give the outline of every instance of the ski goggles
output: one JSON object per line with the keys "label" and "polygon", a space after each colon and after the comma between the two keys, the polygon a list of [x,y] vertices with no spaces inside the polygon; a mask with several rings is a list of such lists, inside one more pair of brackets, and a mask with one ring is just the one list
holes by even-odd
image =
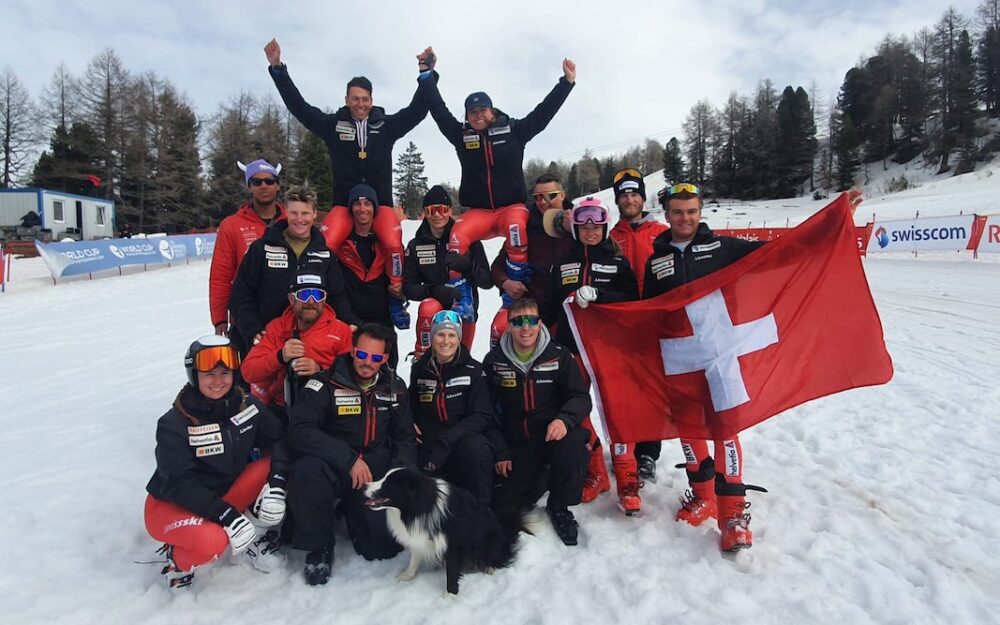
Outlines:
{"label": "ski goggles", "polygon": [[278,184],[278,178],[251,178],[249,181],[249,185],[254,187],[258,187],[262,185],[273,186]]}
{"label": "ski goggles", "polygon": [[447,214],[452,208],[451,206],[443,204],[435,204],[424,207],[425,214],[429,216],[443,216]]}
{"label": "ski goggles", "polygon": [[215,369],[220,364],[227,369],[232,370],[238,369],[240,365],[240,357],[238,351],[231,345],[205,346],[198,352],[194,356],[192,365],[196,371],[203,372],[209,372]]}
{"label": "ski goggles", "polygon": [[309,287],[299,289],[294,292],[294,296],[295,300],[301,303],[308,303],[310,300],[317,303],[320,303],[324,302],[327,296],[326,292],[321,288]]}
{"label": "ski goggles", "polygon": [[537,193],[533,194],[533,199],[537,202],[544,200],[548,202],[551,202],[564,192],[561,190],[543,193]]}
{"label": "ski goggles", "polygon": [[372,353],[361,350],[355,348],[353,351],[353,356],[360,360],[370,360],[371,362],[376,364],[381,363],[389,356],[383,353]]}
{"label": "ski goggles", "polygon": [[698,197],[702,197],[702,190],[697,186],[691,183],[681,183],[670,186],[666,191],[666,198],[674,197],[675,195],[688,194]]}
{"label": "ski goggles", "polygon": [[526,325],[531,328],[537,327],[540,321],[540,317],[537,315],[519,315],[508,320],[510,326],[517,328],[521,328]]}
{"label": "ski goggles", "polygon": [[589,223],[597,225],[606,225],[609,221],[609,215],[607,209],[595,201],[594,203],[586,202],[573,208],[571,212],[571,220],[574,225],[584,225]]}
{"label": "ski goggles", "polygon": [[642,179],[643,177],[641,173],[637,169],[631,168],[627,168],[621,170],[614,174],[613,180],[613,184],[617,184],[621,180],[626,177],[632,177]]}
{"label": "ski goggles", "polygon": [[463,324],[460,316],[455,310],[443,310],[434,314],[431,321],[433,325],[446,322],[456,324],[460,326]]}

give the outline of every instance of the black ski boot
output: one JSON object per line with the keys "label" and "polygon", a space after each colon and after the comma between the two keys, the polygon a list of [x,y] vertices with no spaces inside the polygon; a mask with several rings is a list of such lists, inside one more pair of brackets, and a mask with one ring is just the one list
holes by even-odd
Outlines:
{"label": "black ski boot", "polygon": [[310,551],[306,557],[306,563],[304,571],[307,585],[321,585],[326,584],[331,574],[333,556],[333,552],[332,548]]}
{"label": "black ski boot", "polygon": [[577,545],[578,535],[578,524],[572,512],[563,506],[558,508],[548,508],[547,510],[555,531],[564,544],[568,546],[573,546]]}
{"label": "black ski boot", "polygon": [[656,460],[651,456],[644,454],[640,454],[637,459],[637,473],[640,479],[644,482],[656,482]]}

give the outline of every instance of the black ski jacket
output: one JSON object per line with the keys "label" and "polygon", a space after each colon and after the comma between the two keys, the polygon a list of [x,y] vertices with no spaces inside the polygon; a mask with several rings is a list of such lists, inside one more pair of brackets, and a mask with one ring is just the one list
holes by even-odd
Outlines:
{"label": "black ski jacket", "polygon": [[272,320],[280,316],[288,306],[287,295],[291,284],[299,268],[310,268],[325,276],[328,302],[341,320],[355,318],[346,294],[343,274],[338,260],[327,247],[324,238],[317,227],[312,228],[310,241],[301,257],[296,258],[294,251],[284,239],[283,234],[288,225],[286,221],[280,221],[269,227],[262,238],[251,244],[239,267],[231,292],[229,308],[232,316],[240,332],[248,343]]}
{"label": "black ski jacket", "polygon": [[352,354],[343,354],[336,359],[331,368],[312,377],[299,392],[291,412],[288,433],[288,446],[297,456],[313,456],[322,459],[333,469],[347,475],[359,456],[372,467],[386,467],[416,464],[416,443],[412,417],[409,407],[407,390],[402,380],[385,367],[381,370],[374,385],[367,390],[361,390],[353,375]]}
{"label": "black ski jacket", "polygon": [[[535,300],[541,307],[545,306],[549,296],[549,270],[554,262],[568,253],[573,239],[566,237],[551,237],[544,230],[542,214],[535,204],[529,205],[528,240],[527,251],[530,280],[525,283],[527,295]],[[503,247],[491,265],[491,271],[494,284],[503,294],[503,284],[509,277],[506,272],[507,252]],[[572,202],[564,200],[564,210],[572,209]]]}
{"label": "black ski jacket", "polygon": [[555,341],[569,348],[575,355],[579,352],[563,307],[563,300],[582,286],[589,285],[597,290],[596,304],[638,300],[639,296],[636,278],[627,259],[617,254],[611,240],[607,238],[594,247],[574,241],[569,253],[552,264],[549,275],[548,297],[542,311],[543,320],[549,325],[556,324]]}
{"label": "black ski jacket", "polygon": [[514,445],[533,438],[543,438],[549,423],[555,419],[563,420],[568,430],[580,426],[593,409],[588,386],[583,379],[577,365],[568,349],[551,341],[547,330],[542,325],[536,351],[529,363],[522,363],[514,354],[511,336],[507,332],[501,337],[499,345],[488,353],[483,364],[488,380],[492,403],[507,444]]}
{"label": "black ski jacket", "polygon": [[230,507],[222,498],[249,463],[251,451],[256,448],[271,452],[269,484],[283,486],[288,474],[288,454],[284,439],[284,426],[264,405],[235,385],[229,394],[218,401],[208,400],[190,385],[185,385],[175,400],[172,408],[158,420],[156,434],[156,470],[147,484],[147,491],[155,498],[173,503],[216,523]]}
{"label": "black ski jacket", "polygon": [[522,119],[514,119],[494,107],[496,121],[483,132],[474,130],[466,123],[459,122],[447,108],[438,90],[435,71],[434,81],[426,80],[426,87],[417,91],[425,101],[442,134],[455,147],[461,166],[462,174],[459,192],[460,203],[467,208],[494,209],[513,204],[526,203],[527,193],[522,169],[525,145],[548,125],[575,85],[563,77],[539,105]]}
{"label": "black ski jacket", "polygon": [[683,252],[671,244],[671,234],[669,230],[659,235],[653,242],[653,253],[646,262],[642,298],[646,299],[654,297],[679,286],[710,274],[736,261],[762,246],[765,242],[749,241],[732,237],[714,235],[706,223],[700,223],[695,236]]}
{"label": "black ski jacket", "polygon": [[349,110],[345,105],[331,115],[306,102],[290,78],[287,68],[284,64],[278,67],[269,67],[269,72],[289,112],[310,131],[324,141],[329,152],[333,177],[333,205],[347,206],[350,189],[357,184],[365,183],[373,187],[381,204],[392,205],[392,151],[394,143],[419,124],[427,116],[427,107],[423,98],[419,96],[421,90],[432,78],[419,82],[418,87],[409,105],[394,114],[386,114],[383,107],[372,106],[367,121],[367,139],[364,158],[359,158],[361,150],[357,135],[357,126]]}
{"label": "black ski jacket", "polygon": [[432,350],[428,350],[412,367],[410,383],[410,400],[415,422],[421,433],[422,445],[432,447],[431,457],[437,467],[443,466],[451,450],[462,437],[470,433],[481,433],[487,437],[494,449],[494,456],[497,461],[509,458],[509,453],[498,428],[491,404],[487,381],[481,364],[471,357],[465,347],[461,346],[455,360],[440,366],[435,359]]}
{"label": "black ski jacket", "polygon": [[[434,239],[428,222],[421,223],[413,238],[407,245],[403,271],[403,288],[406,298],[413,301],[419,301],[431,297],[435,298],[444,309],[450,309],[454,302],[450,288],[445,288],[449,277],[449,268],[446,263],[451,230],[455,222],[452,218],[445,227],[440,239]],[[472,268],[461,273],[473,285],[474,309],[478,319],[479,289],[488,289],[492,287],[489,265],[482,243],[478,241],[471,244],[467,256]]]}

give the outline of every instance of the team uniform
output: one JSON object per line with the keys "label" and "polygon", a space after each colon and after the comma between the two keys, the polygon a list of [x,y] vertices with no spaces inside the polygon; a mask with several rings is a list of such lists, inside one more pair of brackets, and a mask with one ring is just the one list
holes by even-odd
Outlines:
{"label": "team uniform", "polygon": [[[698,524],[712,516],[716,516],[721,530],[727,520],[743,514],[746,490],[759,488],[745,485],[742,481],[743,457],[739,437],[735,435],[728,439],[714,441],[715,453],[714,463],[705,440],[681,439],[691,491],[678,515],[678,519]],[[653,253],[645,265],[643,299],[651,298],[716,271],[740,259],[761,246],[764,242],[754,242],[736,238],[714,235],[705,223],[700,223],[693,239],[686,243],[673,243],[670,232],[665,232],[655,239]]]}
{"label": "team uniform", "polygon": [[424,468],[430,466],[432,473],[468,490],[487,506],[491,502],[494,462],[510,459],[506,444],[499,432],[491,405],[489,389],[481,364],[471,357],[466,348],[460,346],[453,360],[444,364],[438,363],[432,349],[414,363],[411,372],[409,391],[414,421],[420,432],[420,442],[417,450],[418,466]]}
{"label": "team uniform", "polygon": [[[374,231],[365,236],[352,231],[334,252],[342,265],[346,296],[351,304],[352,318],[343,320],[356,326],[366,322],[377,323],[393,331],[392,345],[388,347],[390,354],[390,365],[394,368],[398,360],[394,328],[390,308],[391,297],[388,292],[389,279],[386,272],[387,254]],[[376,215],[383,209],[381,207],[375,211]]]}
{"label": "team uniform", "polygon": [[338,319],[329,305],[324,305],[320,318],[304,332],[299,332],[295,315],[291,307],[287,308],[282,315],[268,323],[261,341],[251,349],[241,366],[241,372],[255,397],[282,410],[286,407],[285,384],[289,363],[284,360],[282,350],[288,340],[294,338],[301,340],[305,346],[305,356],[313,360],[323,369],[328,369],[336,357],[351,350],[352,339],[350,327]]}
{"label": "team uniform", "polygon": [[318,228],[313,226],[310,239],[299,256],[284,235],[288,225],[286,221],[281,221],[268,228],[263,237],[251,246],[242,262],[233,286],[230,303],[230,309],[240,333],[249,346],[255,336],[264,330],[266,324],[281,315],[288,305],[289,286],[299,270],[310,268],[324,276],[328,297],[339,318],[353,324],[358,318],[353,311],[345,290],[344,277],[339,263],[327,247]]}
{"label": "team uniform", "polygon": [[[232,287],[242,260],[252,244],[263,236],[267,228],[272,224],[284,218],[284,206],[278,203],[276,217],[266,223],[254,210],[248,202],[242,206],[234,214],[223,219],[218,228],[210,269],[209,284],[209,301],[212,324],[216,326],[229,320],[229,306]],[[234,337],[234,341],[239,349],[246,346],[240,344],[240,337]],[[246,349],[241,349],[241,353],[246,353]]]}
{"label": "team uniform", "polygon": [[[419,93],[427,81],[421,81],[409,105],[394,114],[386,114],[384,108],[373,106],[365,120],[354,119],[349,108],[344,105],[331,115],[307,103],[291,79],[286,66],[269,67],[269,72],[289,112],[310,131],[324,141],[329,152],[333,177],[334,206],[325,219],[323,227],[328,246],[336,250],[353,229],[348,200],[350,189],[360,182],[374,187],[377,197],[392,201],[392,150],[395,142],[419,124],[427,116],[427,107]],[[403,256],[400,224],[391,206],[383,206],[383,210],[377,210],[373,229],[389,255],[391,275],[395,282],[401,280]]]}
{"label": "team uniform", "polygon": [[[507,332],[501,339],[500,344],[489,352],[483,364],[500,428],[509,447],[512,464],[511,472],[504,483],[500,497],[512,497],[525,505],[534,503],[546,489],[550,492],[547,505],[551,511],[580,503],[588,457],[587,442],[590,434],[581,425],[592,409],[588,386],[584,381],[569,349],[552,341],[547,330],[542,325],[534,353],[525,361],[520,360],[514,350],[512,337]],[[545,441],[547,428],[554,419],[563,420],[568,433],[559,441]],[[541,484],[546,464],[549,468],[548,480]]]}
{"label": "team uniform", "polygon": [[[145,506],[145,522],[147,530],[154,539],[171,546],[173,564],[182,572],[188,572],[219,557],[230,544],[225,527],[241,517],[241,513],[252,505],[265,484],[283,488],[287,477],[288,457],[284,442],[284,427],[260,401],[247,395],[235,384],[226,396],[218,400],[209,400],[189,384],[182,389],[170,410],[158,420],[156,435],[156,470],[147,485],[148,495]],[[251,462],[251,453],[256,447],[270,453],[270,457]]]}
{"label": "team uniform", "polygon": [[435,77],[426,81],[428,88],[421,93],[426,98],[431,114],[445,138],[454,146],[461,164],[462,174],[459,192],[460,203],[469,209],[456,222],[448,248],[464,255],[472,242],[497,236],[505,236],[505,248],[509,262],[509,270],[520,277],[524,276],[527,254],[529,213],[526,206],[527,194],[522,167],[526,144],[546,127],[567,98],[574,85],[563,77],[541,103],[523,119],[515,119],[495,109],[496,120],[487,128],[479,132],[466,123],[459,122],[447,108],[438,90]]}
{"label": "team uniform", "polygon": [[392,558],[402,549],[388,531],[384,511],[373,511],[365,508],[363,491],[352,489],[350,470],[359,457],[370,467],[374,481],[380,479],[390,467],[416,463],[416,443],[407,390],[402,381],[390,371],[380,371],[373,385],[363,390],[352,374],[352,355],[346,354],[337,358],[331,368],[314,376],[306,383],[292,408],[287,440],[290,450],[296,457],[289,503],[296,522],[293,532],[293,548],[309,551],[333,549],[334,500],[339,499],[338,514],[344,517],[356,551],[367,559]]}
{"label": "team uniform", "polygon": [[429,224],[425,220],[418,228],[412,240],[408,243],[405,255],[403,289],[408,300],[419,301],[416,335],[415,356],[418,360],[430,346],[431,319],[438,311],[452,308],[457,298],[455,289],[448,285],[449,266],[461,267],[460,273],[473,287],[473,320],[463,324],[462,343],[469,350],[474,339],[479,303],[478,288],[488,289],[492,286],[489,265],[482,243],[477,241],[470,246],[468,255],[461,257],[453,253],[449,257],[448,244],[455,221],[450,219],[440,238],[434,238]]}

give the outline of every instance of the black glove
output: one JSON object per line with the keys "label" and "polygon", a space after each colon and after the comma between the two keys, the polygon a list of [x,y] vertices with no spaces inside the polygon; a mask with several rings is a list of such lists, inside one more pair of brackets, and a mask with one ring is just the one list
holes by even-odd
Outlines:
{"label": "black glove", "polygon": [[469,255],[463,255],[456,252],[448,252],[444,261],[446,266],[450,270],[465,274],[472,269],[472,261]]}
{"label": "black glove", "polygon": [[430,470],[436,470],[442,468],[446,464],[449,452],[449,451],[446,445],[439,441],[433,445],[427,465],[434,468]]}

